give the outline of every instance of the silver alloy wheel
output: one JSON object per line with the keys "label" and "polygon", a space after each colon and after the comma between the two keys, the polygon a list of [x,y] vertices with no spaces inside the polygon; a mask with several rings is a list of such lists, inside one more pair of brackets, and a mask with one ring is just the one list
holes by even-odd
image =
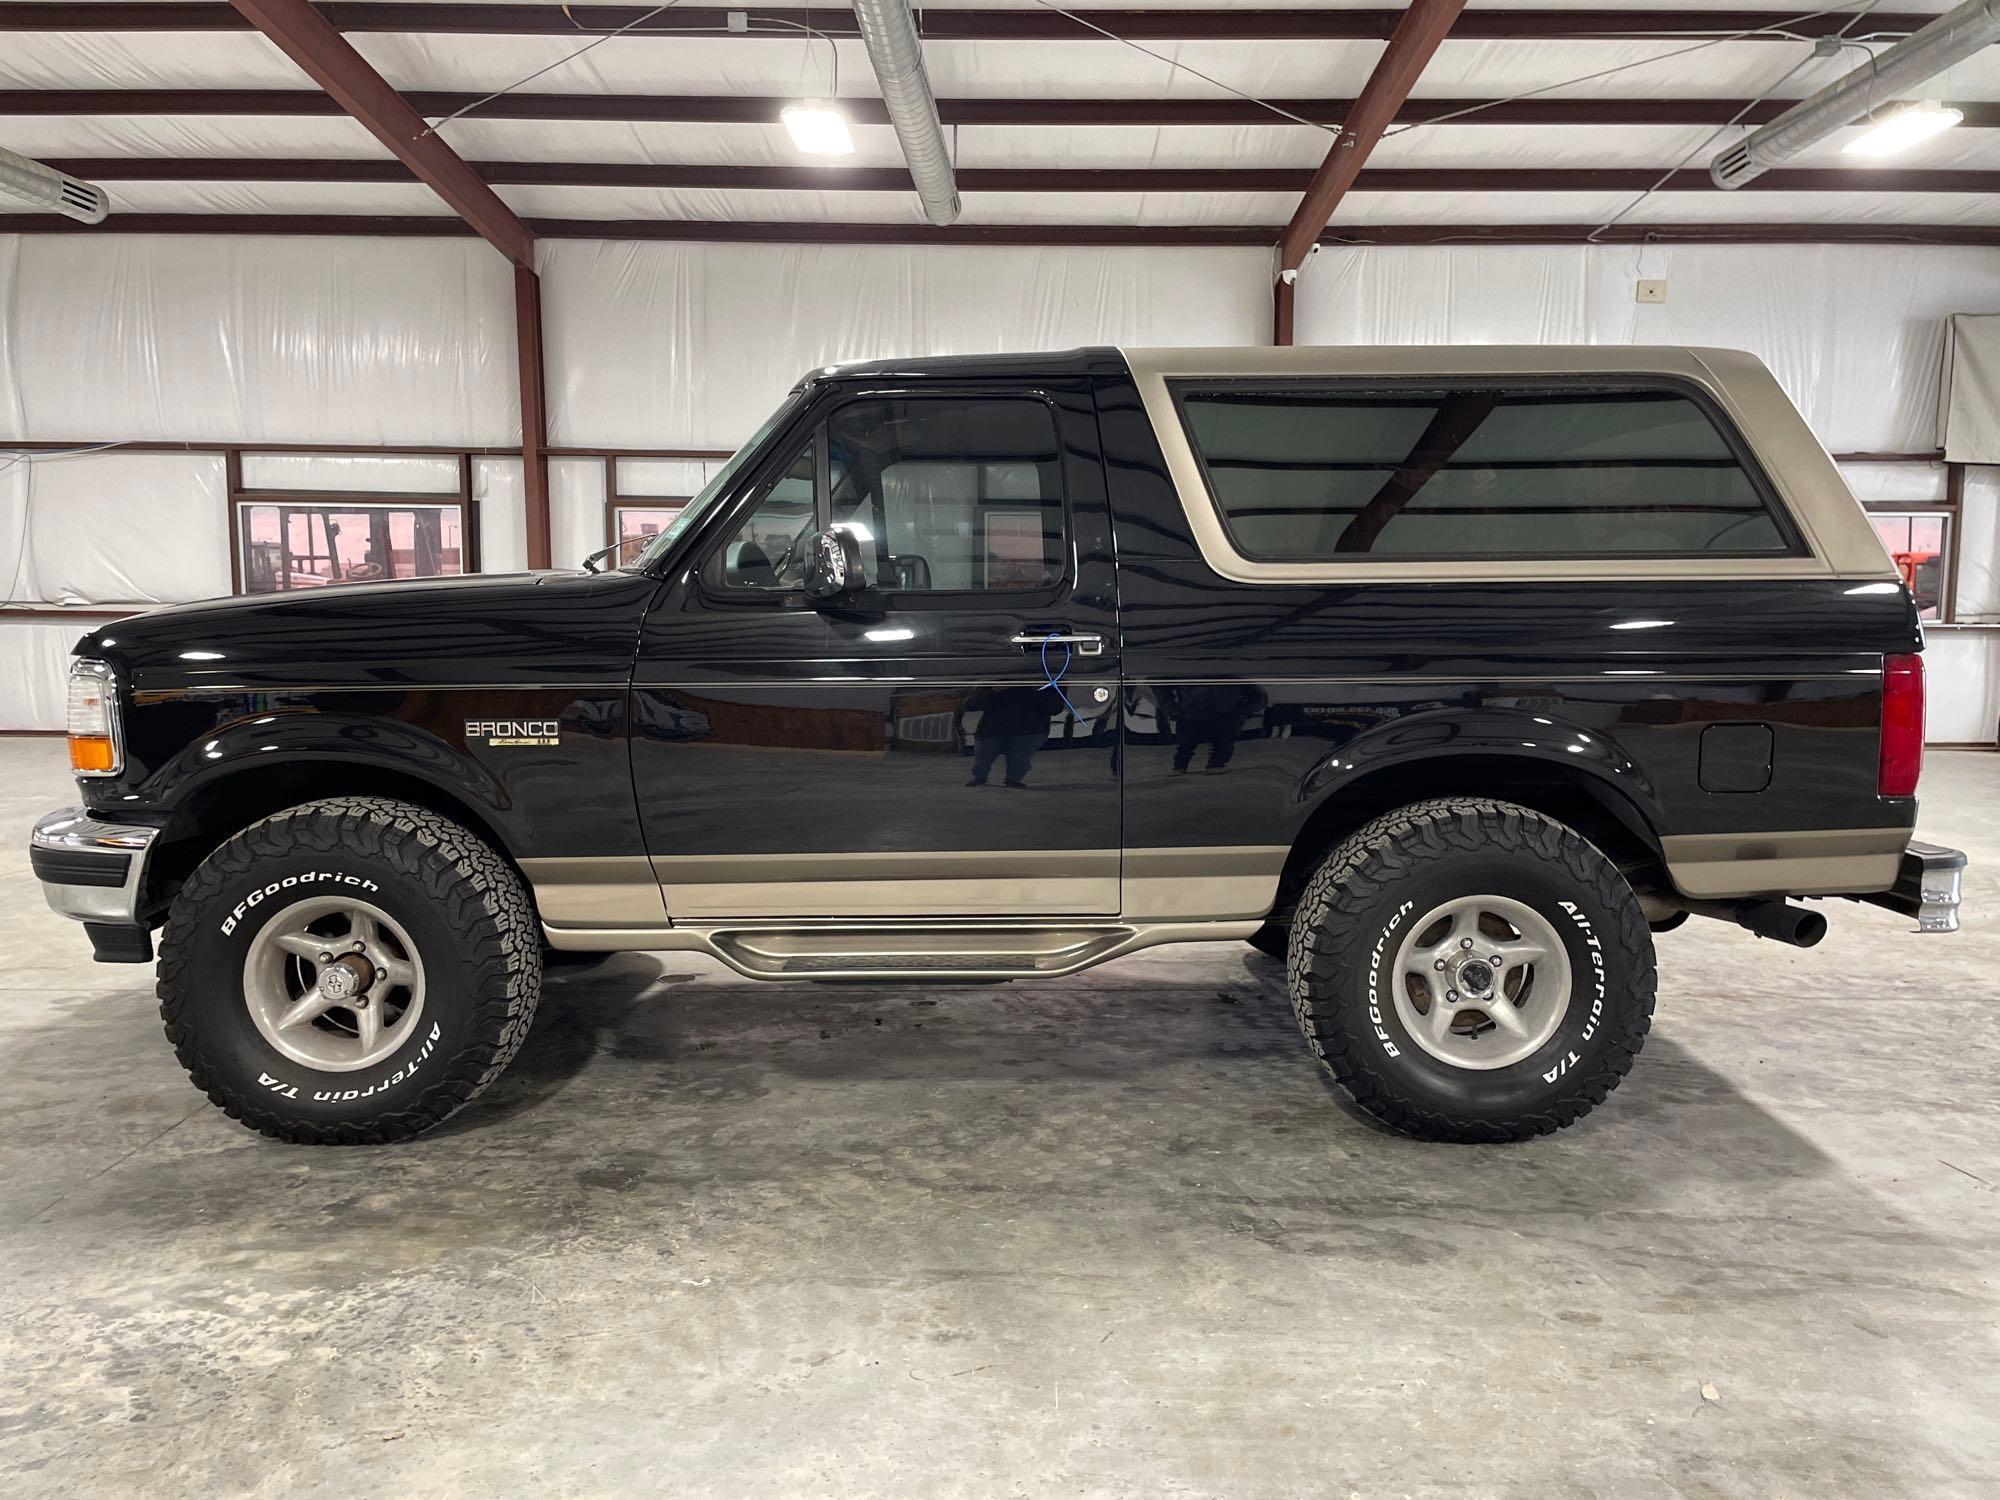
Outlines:
{"label": "silver alloy wheel", "polygon": [[1494,895],[1470,895],[1441,904],[1411,926],[1398,951],[1392,981],[1397,1016],[1415,1043],[1433,1057],[1454,1067],[1483,1071],[1508,1066],[1533,1054],[1553,1036],[1569,1008],[1572,966],[1555,925],[1533,908],[1515,899]]}
{"label": "silver alloy wheel", "polygon": [[419,951],[400,924],[372,904],[332,894],[299,901],[269,916],[252,941],[244,962],[243,987],[246,1004],[259,1033],[285,1057],[321,1072],[348,1072],[372,1066],[394,1053],[410,1037],[424,1006],[424,973]]}

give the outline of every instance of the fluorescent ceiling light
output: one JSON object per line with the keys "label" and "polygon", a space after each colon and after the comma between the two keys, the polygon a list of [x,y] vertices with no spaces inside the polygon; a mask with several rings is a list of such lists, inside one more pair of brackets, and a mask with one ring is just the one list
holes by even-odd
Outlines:
{"label": "fluorescent ceiling light", "polygon": [[819,101],[808,101],[782,109],[781,119],[797,147],[803,152],[822,155],[852,155],[854,148],[846,120],[837,108]]}
{"label": "fluorescent ceiling light", "polygon": [[1935,100],[1906,106],[1874,123],[1870,129],[1844,147],[1844,154],[1879,158],[1895,155],[1960,123],[1963,117],[1959,109],[1944,106]]}

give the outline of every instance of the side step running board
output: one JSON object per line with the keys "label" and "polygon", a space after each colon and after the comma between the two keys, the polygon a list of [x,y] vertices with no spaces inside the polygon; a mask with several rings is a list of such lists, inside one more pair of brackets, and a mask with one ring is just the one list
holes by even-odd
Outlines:
{"label": "side step running board", "polygon": [[758,979],[947,981],[1052,977],[1072,973],[1137,950],[1169,942],[1243,940],[1262,924],[1256,921],[1177,923],[1122,923],[1113,921],[1072,923],[939,922],[900,924],[772,921],[687,925],[651,931],[543,927],[552,946],[566,951],[702,951],[743,974]]}
{"label": "side step running board", "polygon": [[1074,972],[1131,947],[1139,929],[1122,926],[1079,930],[966,928],[962,929],[842,930],[756,929],[720,931],[711,934],[718,955],[741,972],[763,978],[911,977],[916,978],[1013,978]]}

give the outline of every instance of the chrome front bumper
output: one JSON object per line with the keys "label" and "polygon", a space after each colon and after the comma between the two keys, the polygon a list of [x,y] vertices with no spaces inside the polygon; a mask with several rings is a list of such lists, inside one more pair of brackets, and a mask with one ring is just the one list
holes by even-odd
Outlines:
{"label": "chrome front bumper", "polygon": [[1963,873],[1967,863],[1966,856],[1958,850],[1912,841],[1903,854],[1896,883],[1888,890],[1863,896],[1864,900],[1917,919],[1919,933],[1946,933],[1958,931]]}
{"label": "chrome front bumper", "polygon": [[52,812],[39,821],[31,834],[30,860],[52,910],[85,923],[140,927],[139,903],[148,855],[159,832],[157,828],[101,821],[82,808],[74,806]]}

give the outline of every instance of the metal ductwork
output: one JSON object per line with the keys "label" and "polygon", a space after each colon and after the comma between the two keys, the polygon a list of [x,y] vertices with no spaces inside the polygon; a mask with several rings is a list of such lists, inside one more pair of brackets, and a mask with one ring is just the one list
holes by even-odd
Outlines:
{"label": "metal ductwork", "polygon": [[1968,0],[1790,109],[1718,155],[1710,165],[1711,180],[1723,190],[1739,187],[1840,129],[1857,122],[1882,103],[1903,99],[1942,71],[1975,55],[2000,38],[2000,0]]}
{"label": "metal ductwork", "polygon": [[854,0],[853,7],[860,35],[867,48],[885,105],[928,221],[941,226],[954,222],[960,213],[960,200],[932,89],[928,81],[914,15],[908,0]]}
{"label": "metal ductwork", "polygon": [[101,223],[108,215],[109,201],[103,189],[0,147],[0,192],[16,196],[36,205],[88,224]]}

